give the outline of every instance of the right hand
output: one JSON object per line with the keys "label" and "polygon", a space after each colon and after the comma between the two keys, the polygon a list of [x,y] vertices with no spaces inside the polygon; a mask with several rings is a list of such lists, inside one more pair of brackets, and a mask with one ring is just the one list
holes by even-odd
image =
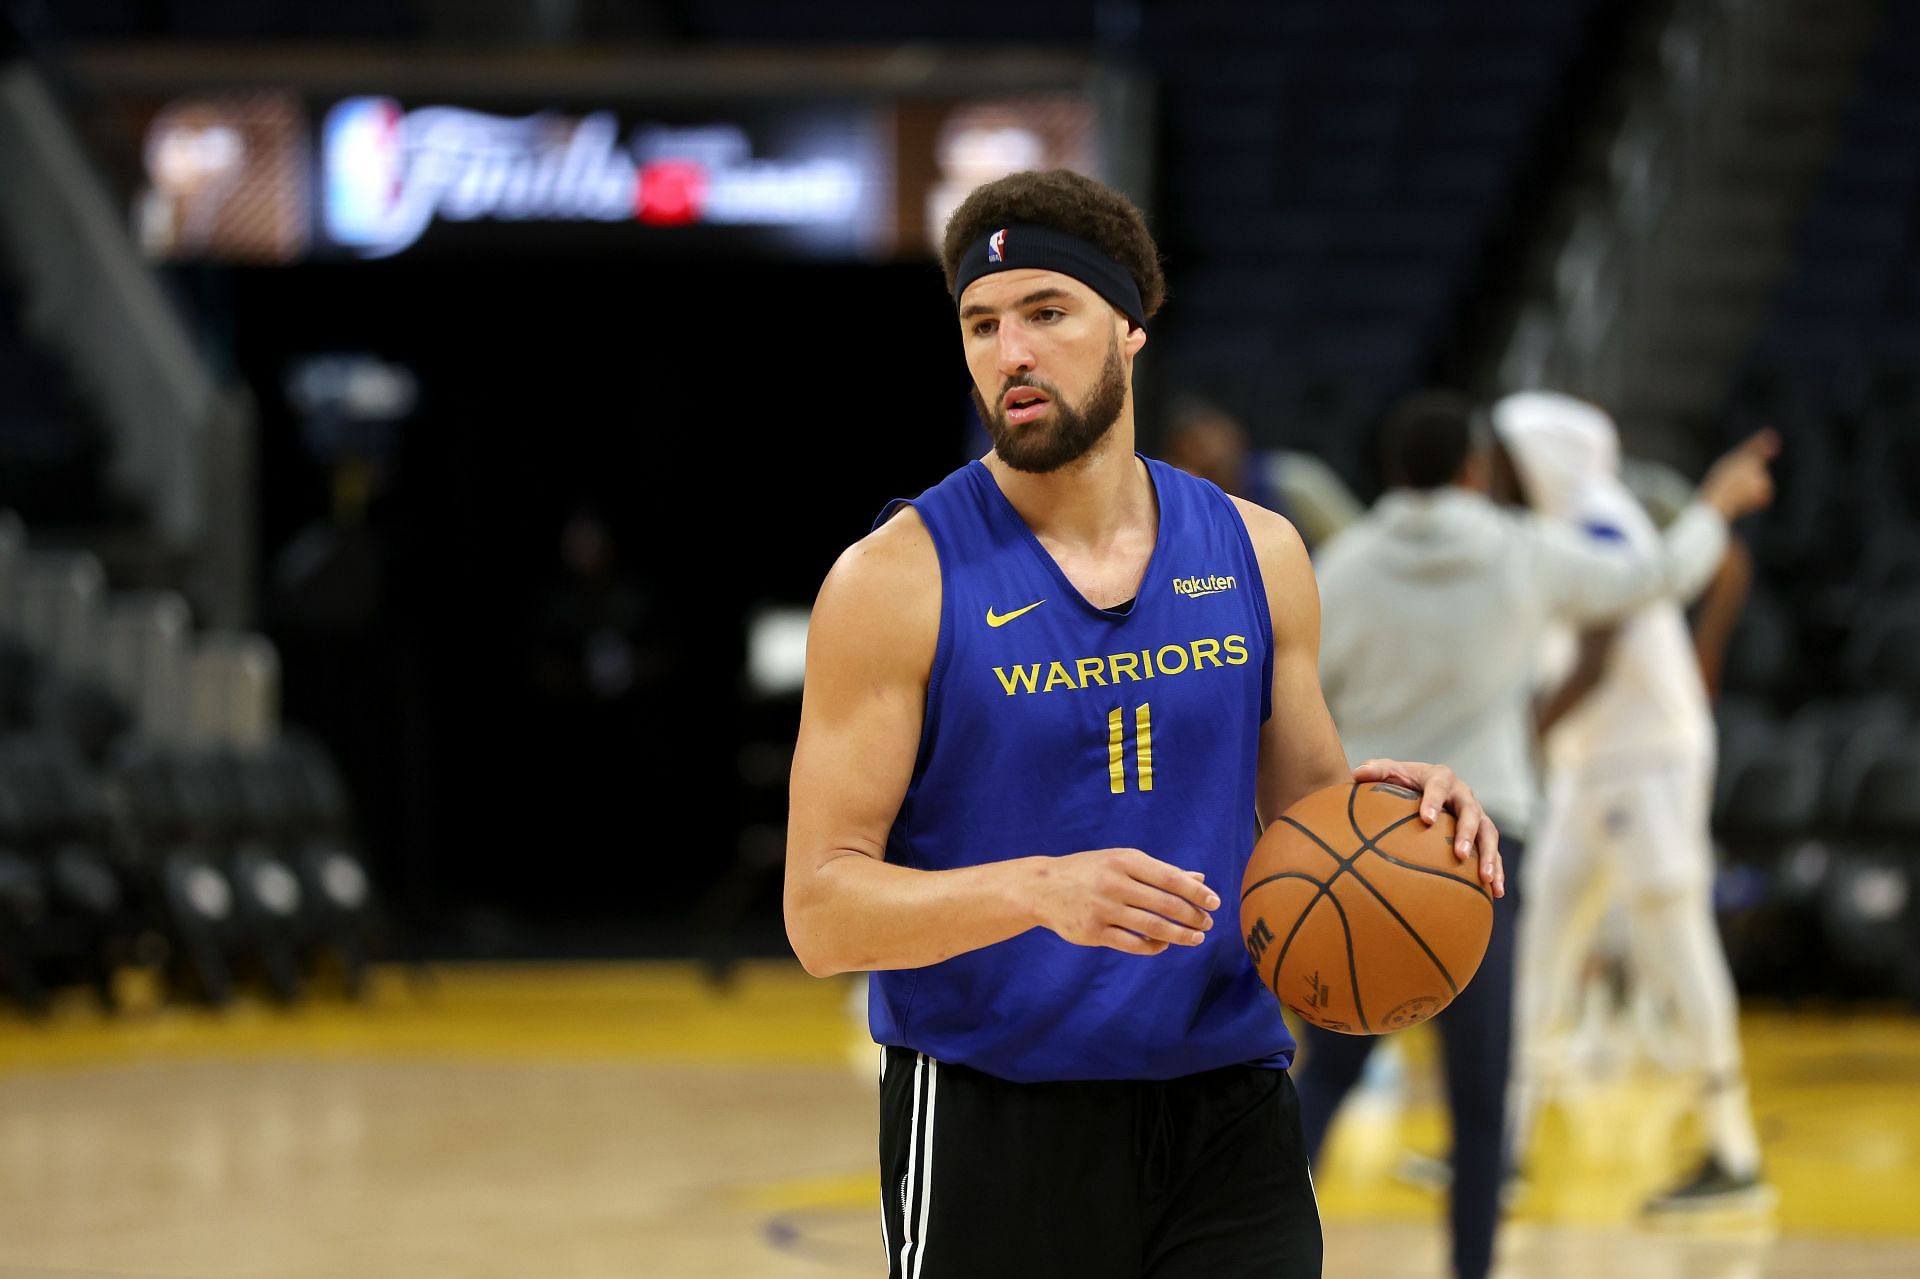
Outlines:
{"label": "right hand", "polygon": [[1159,955],[1170,945],[1198,946],[1212,926],[1211,911],[1220,907],[1218,895],[1206,887],[1203,875],[1162,862],[1135,848],[1109,848],[1035,859],[1034,905],[1041,924],[1073,944],[1105,947],[1138,955]]}
{"label": "right hand", "polygon": [[1769,427],[1755,433],[1715,462],[1699,488],[1698,498],[1718,510],[1729,522],[1763,509],[1772,503],[1775,487],[1767,464],[1780,452],[1781,442],[1777,433]]}

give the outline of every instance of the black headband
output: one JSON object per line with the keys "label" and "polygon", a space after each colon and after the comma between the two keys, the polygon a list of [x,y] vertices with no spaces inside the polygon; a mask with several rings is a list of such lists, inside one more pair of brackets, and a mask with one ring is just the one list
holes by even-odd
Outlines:
{"label": "black headband", "polygon": [[955,278],[954,295],[957,307],[963,291],[983,276],[1006,270],[1026,268],[1056,271],[1086,284],[1141,328],[1146,321],[1138,287],[1130,271],[1092,244],[1072,234],[1036,224],[1010,224],[981,237],[963,255]]}

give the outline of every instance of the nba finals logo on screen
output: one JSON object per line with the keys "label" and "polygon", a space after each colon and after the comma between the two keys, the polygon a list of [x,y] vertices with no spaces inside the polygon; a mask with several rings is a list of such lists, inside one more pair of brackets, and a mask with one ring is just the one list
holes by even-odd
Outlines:
{"label": "nba finals logo on screen", "polygon": [[575,116],[549,111],[510,118],[447,105],[404,109],[391,98],[367,96],[343,100],[326,115],[324,138],[325,227],[332,241],[370,258],[394,255],[414,245],[435,223],[636,222],[661,227],[707,224],[748,227],[815,228],[841,226],[857,212],[863,197],[861,171],[853,154],[804,153],[787,158],[756,157],[751,136],[738,125],[719,123],[685,127],[645,124],[626,131],[611,110]]}
{"label": "nba finals logo on screen", "polygon": [[363,248],[387,249],[393,236],[390,228],[402,193],[404,173],[401,132],[404,118],[398,104],[387,98],[365,97],[342,101],[328,115],[323,128],[325,225],[329,236],[338,243]]}
{"label": "nba finals logo on screen", "polygon": [[639,178],[633,159],[625,153],[616,119],[605,111],[573,119],[545,113],[511,119],[453,107],[437,106],[404,111],[388,97],[360,97],[342,101],[329,112],[323,133],[326,230],[335,241],[373,257],[395,254],[415,244],[436,218],[457,222],[554,220],[619,221],[637,218],[645,211],[636,198]]}

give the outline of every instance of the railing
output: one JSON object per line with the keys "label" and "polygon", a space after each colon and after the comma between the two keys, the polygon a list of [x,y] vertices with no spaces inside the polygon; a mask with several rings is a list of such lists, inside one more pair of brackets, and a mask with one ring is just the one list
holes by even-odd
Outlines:
{"label": "railing", "polygon": [[[1522,308],[1497,373],[1502,388],[1555,387],[1577,391],[1638,420],[1673,426],[1717,402],[1719,377],[1754,304],[1763,299],[1782,247],[1773,216],[1795,200],[1802,175],[1773,164],[1764,178],[1730,176],[1777,143],[1755,130],[1753,116],[1779,93],[1823,92],[1822,85],[1781,84],[1776,52],[1810,21],[1811,10],[1769,0],[1678,0],[1660,15],[1622,77],[1629,104],[1604,136],[1590,140],[1602,162],[1600,179],[1578,194],[1566,236],[1552,249],[1550,285]],[[1694,310],[1707,264],[1722,261],[1731,250],[1745,255],[1739,280],[1708,298],[1710,315]],[[1748,214],[1766,213],[1762,232],[1737,245],[1728,242],[1742,198]],[[1869,5],[1851,2],[1840,15],[1848,29],[1860,28]],[[1835,86],[1847,65],[1844,42],[1826,69]],[[1689,347],[1684,375],[1675,374],[1676,350]]]}
{"label": "railing", "polygon": [[52,96],[30,64],[0,65],[0,241],[24,287],[27,326],[40,344],[68,368],[112,436],[109,482],[117,495],[142,510],[165,547],[188,562],[189,586],[211,624],[239,626],[248,620],[251,534],[246,496],[252,420],[244,400],[222,389],[196,350],[191,335],[132,243],[123,221]]}

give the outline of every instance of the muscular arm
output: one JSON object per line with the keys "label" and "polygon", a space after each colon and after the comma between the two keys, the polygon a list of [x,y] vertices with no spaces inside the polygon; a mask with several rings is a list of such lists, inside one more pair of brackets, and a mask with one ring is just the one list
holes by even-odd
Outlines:
{"label": "muscular arm", "polygon": [[823,584],[810,624],[801,722],[792,771],[784,904],[789,937],[803,965],[813,974],[923,966],[1017,935],[1036,924],[1017,881],[1031,871],[1023,862],[1003,862],[945,872],[919,871],[885,863],[887,836],[910,781],[921,731],[926,688],[937,639],[940,605],[937,555],[923,523],[908,510],[844,553]]}
{"label": "muscular arm", "polygon": [[1234,499],[1245,520],[1262,574],[1273,628],[1273,713],[1262,729],[1258,781],[1258,804],[1263,825],[1301,798],[1318,789],[1351,781],[1351,773],[1335,726],[1322,693],[1319,676],[1320,603],[1312,568],[1300,536],[1286,519],[1251,503]]}
{"label": "muscular arm", "polygon": [[1046,925],[1068,941],[1146,955],[1201,942],[1219,898],[1194,876],[1133,849],[1101,849],[1059,857],[1018,857],[939,872],[886,863],[888,833],[905,796],[917,754],[940,617],[940,568],[930,537],[917,515],[907,510],[844,554],[823,585],[811,619],[801,721],[791,778],[784,908],[789,938],[804,967],[816,977],[850,971],[924,967]]}

